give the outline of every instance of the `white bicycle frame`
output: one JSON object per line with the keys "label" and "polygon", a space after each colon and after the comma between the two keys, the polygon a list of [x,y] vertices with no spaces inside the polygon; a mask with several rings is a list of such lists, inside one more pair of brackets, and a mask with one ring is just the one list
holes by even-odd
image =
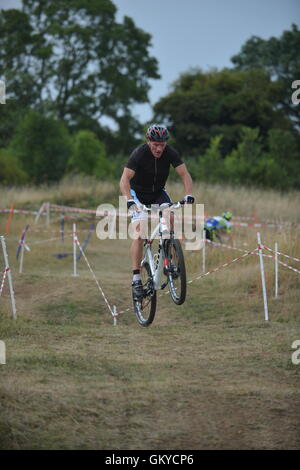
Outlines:
{"label": "white bicycle frame", "polygon": [[[161,279],[163,264],[164,256],[163,239],[163,234],[170,231],[167,227],[166,221],[161,212],[165,209],[173,210],[181,207],[181,203],[179,202],[170,206],[170,205],[166,203],[159,206],[155,211],[159,211],[159,221],[157,225],[153,231],[150,237],[145,242],[145,255],[142,261],[141,266],[146,262],[148,262],[151,271],[153,282],[153,286],[155,290],[161,290]],[[159,234],[159,245],[158,260],[155,260],[151,249],[153,240],[158,236]],[[143,212],[150,212],[154,210],[143,205]]]}

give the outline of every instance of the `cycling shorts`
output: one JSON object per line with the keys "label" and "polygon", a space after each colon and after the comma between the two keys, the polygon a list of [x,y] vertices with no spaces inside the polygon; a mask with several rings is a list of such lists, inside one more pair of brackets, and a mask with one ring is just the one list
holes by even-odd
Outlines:
{"label": "cycling shorts", "polygon": [[[156,205],[160,205],[164,203],[172,203],[172,202],[167,192],[163,189],[154,193],[141,193],[134,191],[136,190],[131,189],[131,194],[138,207],[140,207],[143,205],[150,205],[154,204]],[[140,211],[142,212],[134,211],[132,217],[132,221],[146,220],[148,216],[146,212]]]}

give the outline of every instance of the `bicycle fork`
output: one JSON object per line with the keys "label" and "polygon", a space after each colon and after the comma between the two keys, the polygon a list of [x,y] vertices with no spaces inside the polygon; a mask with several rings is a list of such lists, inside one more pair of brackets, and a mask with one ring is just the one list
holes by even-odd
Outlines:
{"label": "bicycle fork", "polygon": [[152,276],[154,290],[160,290],[165,288],[169,281],[165,281],[162,285],[161,282],[161,276],[163,271],[166,275],[168,268],[168,261],[165,255],[163,246],[160,241],[158,252],[158,258],[155,260],[153,257],[151,250],[151,244],[147,244],[145,252],[145,256],[142,262],[142,265],[145,261],[149,264]]}

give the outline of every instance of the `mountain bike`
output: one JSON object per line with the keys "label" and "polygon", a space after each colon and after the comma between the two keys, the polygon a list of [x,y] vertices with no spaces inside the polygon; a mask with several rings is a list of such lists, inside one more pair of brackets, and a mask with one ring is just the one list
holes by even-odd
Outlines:
{"label": "mountain bike", "polygon": [[[150,325],[153,321],[155,316],[157,304],[157,291],[169,286],[169,292],[173,301],[178,305],[183,304],[186,298],[186,273],[184,257],[180,241],[175,238],[174,230],[169,230],[166,225],[166,221],[163,215],[163,211],[168,208],[170,210],[179,209],[186,201],[182,201],[175,203],[164,203],[157,208],[143,205],[142,211],[152,212],[158,211],[159,221],[149,238],[145,239],[144,244],[144,251],[141,266],[141,279],[143,286],[143,297],[136,301],[133,297],[134,310],[140,325],[145,327]],[[153,253],[153,241],[158,238],[159,240],[157,253]],[[162,275],[164,277],[162,283]]]}

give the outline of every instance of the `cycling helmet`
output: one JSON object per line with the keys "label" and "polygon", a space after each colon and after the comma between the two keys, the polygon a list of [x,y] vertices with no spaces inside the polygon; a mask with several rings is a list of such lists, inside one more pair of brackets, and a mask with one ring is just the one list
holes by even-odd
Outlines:
{"label": "cycling helmet", "polygon": [[232,218],[232,213],[229,211],[225,211],[224,213],[223,211],[222,217],[228,221]]}
{"label": "cycling helmet", "polygon": [[169,132],[167,128],[163,125],[153,124],[147,129],[146,137],[151,141],[161,142],[165,142],[168,140],[169,136]]}

